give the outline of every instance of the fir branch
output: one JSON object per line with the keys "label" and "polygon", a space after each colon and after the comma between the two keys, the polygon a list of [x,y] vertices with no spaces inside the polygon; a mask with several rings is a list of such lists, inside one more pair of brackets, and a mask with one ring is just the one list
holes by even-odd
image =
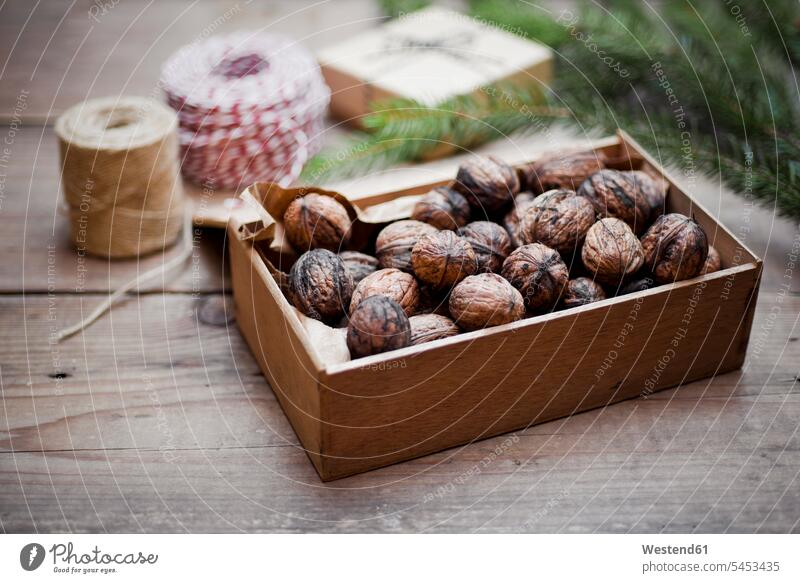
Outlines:
{"label": "fir branch", "polygon": [[[354,175],[367,168],[421,159],[445,146],[461,150],[518,131],[539,131],[554,121],[568,121],[585,131],[611,132],[621,126],[666,163],[672,163],[688,172],[701,171],[718,176],[730,187],[786,215],[800,219],[800,104],[795,63],[800,62],[800,11],[796,0],[762,0],[738,3],[676,0],[660,3],[657,9],[635,0],[617,0],[608,7],[587,1],[577,10],[554,13],[518,0],[469,0],[471,14],[487,22],[553,47],[557,56],[553,88],[546,96],[504,86],[497,94],[453,99],[433,109],[403,100],[377,104],[365,123],[372,133],[343,151],[324,154],[309,167],[317,171],[328,160],[326,175]],[[401,1],[381,0],[396,15]]]}

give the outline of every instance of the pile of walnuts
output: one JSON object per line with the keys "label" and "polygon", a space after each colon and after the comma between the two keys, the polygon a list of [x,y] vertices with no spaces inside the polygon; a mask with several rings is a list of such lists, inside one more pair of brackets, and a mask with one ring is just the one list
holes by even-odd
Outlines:
{"label": "pile of walnuts", "polygon": [[622,171],[608,168],[606,159],[593,151],[554,155],[518,170],[492,157],[476,157],[461,166],[454,181],[421,197],[409,218],[385,225],[367,248],[354,249],[351,244],[352,219],[346,208],[333,197],[312,193],[291,202],[282,220],[286,239],[300,255],[290,272],[287,298],[304,314],[333,326],[347,327],[347,341],[352,359],[504,324],[558,309],[570,309],[611,297],[691,278],[723,268],[718,253],[708,242],[705,231],[692,218],[676,213],[666,214],[666,190],[663,182],[642,171]]}

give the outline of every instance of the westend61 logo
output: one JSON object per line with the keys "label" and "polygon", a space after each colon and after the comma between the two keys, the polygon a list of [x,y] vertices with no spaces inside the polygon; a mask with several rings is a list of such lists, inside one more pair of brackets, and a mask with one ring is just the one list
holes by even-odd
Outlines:
{"label": "westend61 logo", "polygon": [[119,553],[105,553],[97,546],[85,553],[75,552],[73,542],[65,544],[54,544],[47,552],[41,544],[35,543],[30,543],[24,546],[20,553],[20,566],[27,571],[34,571],[42,565],[48,552],[52,559],[53,571],[57,573],[88,574],[94,573],[107,574],[118,572],[115,565],[144,565],[155,564],[160,556],[156,554],[145,554],[141,552]]}

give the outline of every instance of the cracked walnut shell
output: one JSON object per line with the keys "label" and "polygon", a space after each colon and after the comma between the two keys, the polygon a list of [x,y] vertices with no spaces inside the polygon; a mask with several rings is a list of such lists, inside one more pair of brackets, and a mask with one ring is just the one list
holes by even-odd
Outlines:
{"label": "cracked walnut shell", "polygon": [[468,242],[451,231],[438,231],[438,232],[423,236],[413,248],[411,259],[414,273],[419,280],[437,290],[444,290],[457,283],[466,277],[475,273],[477,269],[476,254]]}
{"label": "cracked walnut shell", "polygon": [[588,199],[570,190],[552,190],[535,198],[532,204],[527,209],[521,219],[519,233],[524,244],[541,243],[565,255],[571,254],[582,244],[587,232],[596,219],[595,208]]}
{"label": "cracked walnut shell", "polygon": [[484,273],[468,277],[456,286],[450,294],[449,305],[450,312],[458,326],[468,331],[506,324],[523,318],[525,314],[525,307],[523,298],[519,291],[501,276],[493,273]]}
{"label": "cracked walnut shell", "polygon": [[299,257],[292,267],[289,276],[289,297],[294,306],[304,314],[315,319],[328,323],[334,323],[340,319],[349,306],[353,289],[353,279],[340,257],[325,249],[315,249],[305,253]]}
{"label": "cracked walnut shell", "polygon": [[299,254],[311,249],[320,248],[334,251],[345,246],[350,236],[351,220],[344,206],[332,197],[314,193],[310,193],[305,196],[296,198],[288,205],[283,217],[283,225],[287,238],[292,246]]}
{"label": "cracked walnut shell", "polygon": [[502,270],[502,276],[507,280],[521,293],[526,306],[533,310],[549,309],[555,306],[568,282],[569,276],[568,269],[558,252],[540,243],[535,243],[522,246],[511,253],[504,263]]}
{"label": "cracked walnut shell", "polygon": [[376,256],[382,268],[395,268],[408,272],[412,272],[411,257],[411,251],[420,238],[427,234],[436,233],[437,229],[429,224],[414,220],[401,220],[388,225],[381,230],[377,237],[375,245]]}
{"label": "cracked walnut shell", "polygon": [[511,243],[509,235],[504,228],[495,223],[487,221],[475,221],[460,229],[458,233],[470,244],[476,255],[478,273],[500,272],[503,263],[511,251]]}
{"label": "cracked walnut shell", "polygon": [[411,218],[431,225],[441,230],[455,230],[468,224],[470,215],[470,207],[463,195],[449,187],[438,187],[422,197],[415,205],[412,212]]}
{"label": "cracked walnut shell", "polygon": [[660,216],[647,231],[641,241],[644,252],[645,265],[653,274],[656,281],[663,284],[693,278],[700,274],[705,264],[708,254],[708,242],[705,232],[699,224],[690,218],[678,213],[672,213]]}
{"label": "cracked walnut shell", "polygon": [[379,270],[367,276],[356,286],[351,298],[350,310],[351,314],[364,299],[377,295],[381,295],[394,300],[403,308],[407,315],[411,316],[416,312],[420,299],[420,290],[417,281],[413,275],[393,268]]}
{"label": "cracked walnut shell", "polygon": [[411,344],[411,328],[409,319],[401,306],[393,300],[384,296],[372,296],[361,302],[351,316],[347,329],[347,345],[352,359],[389,351],[405,347]]}
{"label": "cracked walnut shell", "polygon": [[625,277],[638,271],[644,262],[644,254],[641,243],[626,222],[616,218],[604,218],[594,224],[587,233],[582,251],[583,264],[587,269],[600,283],[612,286],[618,286]]}
{"label": "cracked walnut shell", "polygon": [[437,314],[423,314],[413,316],[409,318],[411,329],[411,345],[416,345],[448,337],[454,336],[460,333],[460,329],[449,317]]}
{"label": "cracked walnut shell", "polygon": [[520,183],[515,169],[509,165],[491,156],[483,157],[476,156],[460,166],[457,172],[454,188],[464,195],[473,211],[473,216],[489,216],[498,214],[510,207],[514,197],[520,191]]}

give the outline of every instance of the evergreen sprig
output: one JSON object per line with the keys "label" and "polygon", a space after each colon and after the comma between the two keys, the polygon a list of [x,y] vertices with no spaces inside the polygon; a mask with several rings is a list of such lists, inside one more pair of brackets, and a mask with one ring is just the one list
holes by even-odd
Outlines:
{"label": "evergreen sprig", "polygon": [[[520,131],[539,131],[554,121],[571,123],[583,131],[612,132],[620,126],[664,161],[674,163],[687,172],[698,170],[716,175],[734,189],[796,219],[800,217],[800,102],[795,64],[800,62],[800,11],[796,0],[755,0],[747,2],[673,0],[657,4],[626,0],[609,3],[586,2],[571,12],[553,12],[520,0],[471,0],[468,7],[472,15],[553,47],[557,59],[552,89],[542,95],[509,86],[491,88],[476,97],[456,98],[431,109],[403,99],[377,104],[364,123],[371,132],[341,152],[326,153],[315,160],[308,170],[327,168],[329,174],[354,174],[372,168],[429,157],[449,148],[464,149]],[[424,0],[381,0],[401,11],[427,4]]]}

